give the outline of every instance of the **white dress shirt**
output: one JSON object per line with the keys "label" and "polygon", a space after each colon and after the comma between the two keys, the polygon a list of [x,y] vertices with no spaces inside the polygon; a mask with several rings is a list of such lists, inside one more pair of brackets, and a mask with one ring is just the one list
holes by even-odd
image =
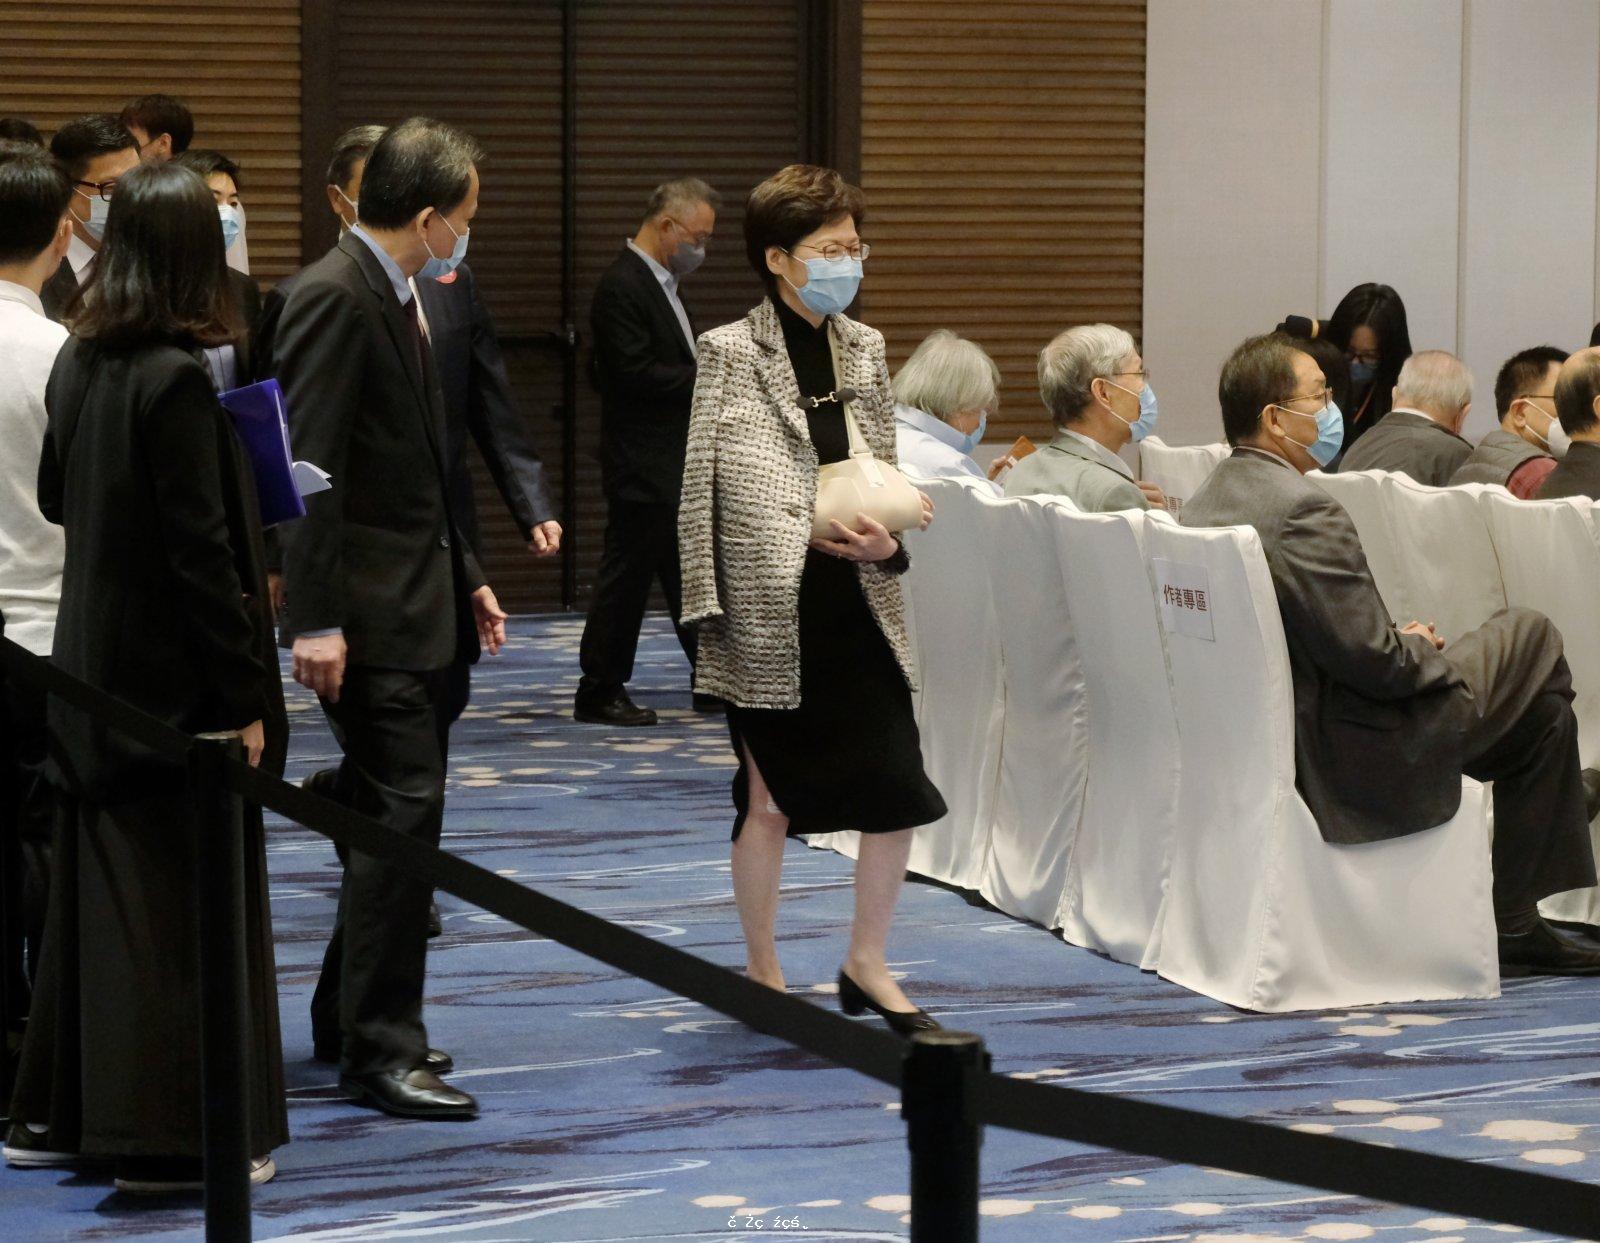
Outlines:
{"label": "white dress shirt", "polygon": [[98,252],[92,248],[74,231],[70,240],[67,255],[67,259],[81,288],[88,278],[90,270]]}
{"label": "white dress shirt", "polygon": [[1065,434],[1074,438],[1090,449],[1101,462],[1115,470],[1129,480],[1134,481],[1135,477],[1132,470],[1122,458],[1091,438],[1069,428],[1064,428]]}
{"label": "white dress shirt", "polygon": [[49,656],[61,593],[64,539],[61,528],[45,520],[37,506],[37,484],[46,420],[44,393],[56,356],[68,337],[67,329],[45,318],[39,296],[22,286],[0,280],[0,613],[5,617],[5,636],[36,655]]}
{"label": "white dress shirt", "polygon": [[896,402],[894,409],[897,458],[901,466],[924,478],[961,478],[982,481],[997,496],[1003,495],[1001,489],[987,479],[983,471],[964,448],[965,438],[962,433],[942,420],[919,409]]}
{"label": "white dress shirt", "polygon": [[627,247],[644,261],[660,283],[678,320],[692,354],[695,350],[694,334],[688,317],[678,297],[678,277],[630,239],[626,243]]}

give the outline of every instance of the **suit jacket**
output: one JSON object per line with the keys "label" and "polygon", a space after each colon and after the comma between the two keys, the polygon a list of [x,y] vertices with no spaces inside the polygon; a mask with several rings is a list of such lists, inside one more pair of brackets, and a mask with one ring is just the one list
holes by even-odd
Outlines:
{"label": "suit jacket", "polygon": [[1539,493],[1539,500],[1573,496],[1582,496],[1600,500],[1600,444],[1574,440],[1567,453],[1550,473]]}
{"label": "suit jacket", "polygon": [[528,423],[516,401],[493,323],[478,293],[470,267],[462,263],[454,281],[416,280],[442,388],[447,416],[446,463],[455,518],[475,548],[478,535],[477,517],[466,451],[469,436],[478,444],[486,466],[525,540],[531,539],[532,529],[557,515]]}
{"label": "suit jacket", "polygon": [[41,298],[46,316],[56,322],[62,322],[77,295],[79,287],[76,275],[69,261],[63,258],[56,272],[41,288]]}
{"label": "suit jacket", "polygon": [[599,280],[592,305],[593,377],[602,399],[601,442],[602,482],[607,498],[677,505],[682,487],[685,449],[696,378],[695,355],[657,277],[639,256],[625,247]]}
{"label": "suit jacket", "polygon": [[1297,785],[1328,842],[1353,843],[1395,838],[1444,823],[1455,814],[1460,800],[1464,731],[1474,712],[1471,694],[1457,669],[1425,637],[1400,634],[1391,622],[1371,575],[1352,520],[1338,503],[1285,462],[1263,453],[1241,448],[1219,466],[1180,513],[1183,526],[1250,525],[1259,533],[1282,615],[1293,679]]}
{"label": "suit jacket", "polygon": [[[683,583],[681,625],[699,624],[694,688],[744,707],[789,709],[800,706],[799,592],[816,502],[818,462],[776,309],[765,299],[743,319],[702,335],[679,517],[679,541]],[[837,314],[831,320],[837,352],[837,384],[857,391],[856,420],[876,459],[896,463],[894,416],[882,334]],[[859,563],[857,569],[862,591],[909,684],[916,686],[898,571],[885,564]]]}
{"label": "suit jacket", "polygon": [[412,326],[383,266],[361,239],[348,233],[335,248],[300,274],[283,308],[273,338],[274,371],[284,390],[294,454],[330,472],[332,489],[307,498],[307,515],[282,527],[286,640],[309,631],[342,628],[352,664],[423,672],[477,659],[479,649],[469,595],[485,581],[451,514],[446,476],[443,400],[431,361],[420,359]]}
{"label": "suit jacket", "polygon": [[1062,431],[1045,447],[1021,460],[1006,476],[1003,486],[1007,496],[1045,494],[1065,496],[1086,512],[1111,512],[1130,509],[1149,509],[1149,502],[1136,484],[1096,457],[1091,449]]}
{"label": "suit jacket", "polygon": [[238,384],[242,387],[266,377],[258,372],[259,364],[254,350],[255,328],[261,314],[262,302],[259,287],[254,279],[247,274],[228,267],[227,276],[230,296],[243,322],[244,330],[233,343]]}
{"label": "suit jacket", "polygon": [[[46,391],[48,424],[40,466],[38,496],[41,512],[67,529],[67,549],[53,658],[67,672],[124,699],[187,733],[224,730],[267,721],[270,763],[281,767],[285,730],[281,685],[266,612],[259,515],[248,464],[202,365],[193,354],[166,345],[112,351],[75,337],[62,348]],[[50,719],[58,745],[53,764],[57,777],[90,801],[112,802],[157,792],[182,779],[181,768],[54,700]]]}
{"label": "suit jacket", "polygon": [[1338,470],[1351,471],[1378,469],[1403,473],[1420,483],[1437,487],[1444,487],[1472,453],[1473,445],[1425,415],[1402,409],[1390,411],[1343,456]]}

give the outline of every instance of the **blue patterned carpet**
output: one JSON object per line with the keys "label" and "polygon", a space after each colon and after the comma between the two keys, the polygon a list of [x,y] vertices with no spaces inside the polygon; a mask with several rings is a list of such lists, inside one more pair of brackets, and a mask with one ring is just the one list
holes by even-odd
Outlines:
{"label": "blue patterned carpet", "polygon": [[[428,1021],[434,1042],[457,1056],[457,1082],[479,1096],[485,1114],[471,1125],[401,1122],[341,1103],[331,1070],[311,1061],[307,1005],[333,911],[338,864],[325,840],[281,824],[270,837],[293,1144],[278,1152],[279,1178],[256,1193],[256,1237],[304,1240],[737,1240],[793,1231],[817,1239],[904,1239],[908,1200],[905,1137],[893,1093],[445,898],[445,935],[431,949]],[[1501,1001],[1285,1017],[1244,1015],[1078,949],[931,885],[908,885],[891,950],[909,993],[948,1021],[984,1033],[1001,1071],[1588,1180],[1600,1176],[1600,981],[1513,981]],[[446,846],[528,884],[722,963],[742,961],[727,865],[731,760],[722,723],[689,713],[684,665],[665,624],[654,619],[641,653],[637,697],[664,713],[663,728],[633,733],[571,723],[579,621],[520,620],[509,652],[482,665],[454,750]],[[1546,1236],[992,1130],[983,1149],[985,1240],[1101,1243],[1380,1239],[1380,1243],[1530,1243]],[[201,1215],[191,1201],[137,1203],[91,1177],[0,1169],[0,1239],[196,1238]],[[784,872],[783,959],[792,988],[828,1005],[852,898],[848,860],[792,843]],[[313,700],[293,687],[295,778],[335,754]]]}

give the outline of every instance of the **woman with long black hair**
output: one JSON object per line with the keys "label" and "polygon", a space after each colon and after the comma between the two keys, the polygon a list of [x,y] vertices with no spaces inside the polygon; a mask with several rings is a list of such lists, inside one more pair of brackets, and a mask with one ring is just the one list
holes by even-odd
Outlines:
{"label": "woman with long black hair", "polygon": [[[119,178],[96,265],[46,388],[47,426],[39,477],[39,509],[67,533],[62,598],[52,655],[58,667],[186,733],[240,730],[251,761],[280,770],[286,745],[280,678],[270,650],[260,523],[248,465],[199,353],[239,337],[241,329],[228,292],[221,225],[213,196],[199,176],[183,167],[151,165]],[[198,957],[195,867],[196,834],[218,829],[194,819],[182,766],[52,700],[53,774],[69,806],[56,831],[57,865],[34,1012],[27,1034],[5,1156],[14,1164],[49,1166],[88,1156],[114,1160],[116,1187],[138,1193],[198,1189],[201,1151]],[[249,1033],[243,1064],[256,1183],[272,1176],[271,1149],[288,1142],[261,816],[255,807],[246,816],[245,866]]]}
{"label": "woman with long black hair", "polygon": [[1291,315],[1279,325],[1279,330],[1303,338],[1327,341],[1343,352],[1348,363],[1349,379],[1348,403],[1341,401],[1340,407],[1344,417],[1344,450],[1391,411],[1394,389],[1401,368],[1412,352],[1405,306],[1398,292],[1389,285],[1369,282],[1355,286],[1343,296],[1329,319],[1318,321]]}

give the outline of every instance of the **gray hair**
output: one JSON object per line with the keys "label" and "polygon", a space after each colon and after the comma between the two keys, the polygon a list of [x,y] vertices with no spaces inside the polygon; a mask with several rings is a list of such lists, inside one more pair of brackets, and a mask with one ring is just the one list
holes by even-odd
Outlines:
{"label": "gray hair", "polygon": [[1130,356],[1136,353],[1134,338],[1123,329],[1105,322],[1074,327],[1061,333],[1039,352],[1038,371],[1041,397],[1058,427],[1074,421],[1093,399],[1091,384],[1095,378],[1111,379]]}
{"label": "gray hair", "polygon": [[897,372],[892,383],[894,397],[899,402],[947,422],[955,414],[982,410],[991,412],[998,400],[1001,376],[997,365],[980,346],[941,328],[925,338]]}
{"label": "gray hair", "polygon": [[1425,350],[1411,354],[1401,367],[1395,386],[1395,404],[1414,406],[1427,411],[1458,412],[1471,402],[1473,394],[1473,377],[1464,363],[1453,354],[1442,350]]}
{"label": "gray hair", "polygon": [[651,220],[662,214],[686,213],[702,202],[706,203],[715,211],[720,209],[720,195],[705,181],[697,178],[687,177],[670,180],[656,187],[650,196],[646,206],[645,220]]}

